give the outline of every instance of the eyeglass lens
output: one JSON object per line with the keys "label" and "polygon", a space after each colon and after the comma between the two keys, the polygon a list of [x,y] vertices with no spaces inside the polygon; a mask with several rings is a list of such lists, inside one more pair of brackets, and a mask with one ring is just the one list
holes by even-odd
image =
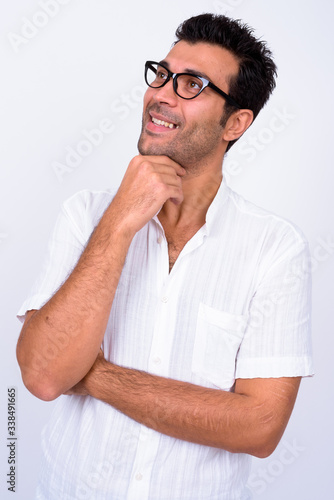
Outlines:
{"label": "eyeglass lens", "polygon": [[[176,84],[177,94],[181,97],[190,99],[194,97],[200,93],[204,85],[201,79],[195,76],[191,75],[182,74],[177,76],[177,80]],[[146,72],[146,76],[147,82],[149,86],[157,88],[163,86],[168,78],[168,71],[161,66],[155,63],[154,64],[150,63],[147,67]]]}

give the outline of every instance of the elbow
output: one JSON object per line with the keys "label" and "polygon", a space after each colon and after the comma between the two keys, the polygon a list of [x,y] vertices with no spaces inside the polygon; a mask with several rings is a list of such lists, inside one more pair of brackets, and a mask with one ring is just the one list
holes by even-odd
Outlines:
{"label": "elbow", "polygon": [[257,458],[264,459],[269,457],[275,450],[280,442],[281,433],[276,432],[272,431],[267,433],[262,433],[262,436],[257,436],[256,443],[251,448],[248,452],[251,455]]}
{"label": "elbow", "polygon": [[32,317],[36,315],[36,310],[28,311],[26,319],[16,346],[16,358],[21,371],[22,381],[29,392],[39,399],[46,401],[53,401],[63,393],[56,384],[57,380],[56,374],[60,373],[59,369],[56,373],[53,369],[53,376],[50,370],[51,368],[50,357],[43,353],[34,348],[31,341],[31,333],[29,329]]}
{"label": "elbow", "polygon": [[47,376],[40,374],[40,376],[29,373],[29,371],[21,368],[22,380],[24,385],[31,394],[39,399],[43,401],[49,402],[54,400],[58,398],[61,394],[54,386],[49,380]]}
{"label": "elbow", "polygon": [[40,366],[36,366],[28,360],[18,347],[16,353],[17,359],[20,369],[23,383],[30,393],[39,399],[46,401],[53,401],[62,394],[55,386],[46,370]]}
{"label": "elbow", "polygon": [[58,398],[61,394],[53,388],[51,384],[46,383],[35,380],[32,380],[27,377],[22,376],[23,383],[30,393],[39,399],[46,402],[50,402]]}
{"label": "elbow", "polygon": [[263,459],[267,458],[273,453],[277,446],[278,445],[273,446],[269,444],[269,445],[255,448],[257,449],[252,450],[251,455],[257,458]]}

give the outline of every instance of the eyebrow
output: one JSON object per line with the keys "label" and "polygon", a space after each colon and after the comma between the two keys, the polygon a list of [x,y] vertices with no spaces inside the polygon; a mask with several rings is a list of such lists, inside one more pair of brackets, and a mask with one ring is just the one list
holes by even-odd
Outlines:
{"label": "eyebrow", "polygon": [[[208,75],[200,71],[195,70],[190,68],[185,68],[185,70],[181,72],[183,73],[187,73],[195,76],[199,76],[204,78],[209,81],[211,81]],[[161,61],[158,63],[164,66],[168,69],[170,70],[170,66],[168,62],[165,60]]]}

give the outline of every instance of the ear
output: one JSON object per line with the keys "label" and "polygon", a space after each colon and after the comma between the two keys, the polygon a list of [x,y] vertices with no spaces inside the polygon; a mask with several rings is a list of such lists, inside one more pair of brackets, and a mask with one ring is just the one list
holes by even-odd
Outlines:
{"label": "ear", "polygon": [[229,142],[239,138],[247,129],[253,121],[253,112],[248,109],[241,109],[231,115],[227,122],[223,132],[223,139],[227,142]]}

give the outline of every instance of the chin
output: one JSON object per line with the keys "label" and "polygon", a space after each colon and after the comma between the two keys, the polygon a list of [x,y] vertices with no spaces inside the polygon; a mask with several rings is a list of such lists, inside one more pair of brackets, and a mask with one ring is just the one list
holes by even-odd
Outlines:
{"label": "chin", "polygon": [[152,137],[146,133],[142,132],[139,139],[137,146],[138,150],[141,155],[148,156],[165,156],[169,158],[182,166],[183,160],[178,152],[169,144],[158,143],[161,142],[156,137]]}
{"label": "chin", "polygon": [[171,151],[168,147],[154,143],[154,140],[151,141],[146,139],[146,140],[141,136],[139,140],[137,145],[139,153],[142,155],[148,155],[146,156],[154,155],[158,156],[159,155],[170,156]]}

